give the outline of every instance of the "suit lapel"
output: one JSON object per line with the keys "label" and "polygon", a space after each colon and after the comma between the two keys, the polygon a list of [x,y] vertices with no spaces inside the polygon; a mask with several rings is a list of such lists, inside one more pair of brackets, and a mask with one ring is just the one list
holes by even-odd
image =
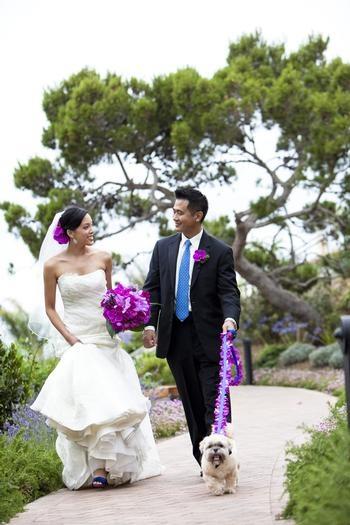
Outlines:
{"label": "suit lapel", "polygon": [[[208,254],[209,256],[210,254],[210,238],[204,229],[199,245],[199,249],[205,250]],[[195,262],[194,265],[192,274],[191,285],[191,289],[194,285],[199,275],[202,264],[206,264],[205,263]]]}
{"label": "suit lapel", "polygon": [[177,257],[180,243],[181,239],[181,234],[176,235],[170,244],[168,250],[168,259],[170,275],[170,283],[171,287],[175,294],[175,283],[176,269]]}

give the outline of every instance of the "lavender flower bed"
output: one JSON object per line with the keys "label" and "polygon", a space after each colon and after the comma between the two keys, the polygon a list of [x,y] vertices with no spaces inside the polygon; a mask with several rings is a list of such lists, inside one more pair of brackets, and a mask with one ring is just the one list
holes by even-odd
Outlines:
{"label": "lavender flower bed", "polygon": [[327,393],[332,394],[344,387],[344,374],[343,370],[330,370],[326,369],[320,370],[284,369],[275,369],[261,368],[254,371],[255,384],[277,386],[291,386],[300,387],[323,391]]}
{"label": "lavender flower bed", "polygon": [[[172,400],[168,399],[152,399],[152,405],[150,413],[151,424],[156,438],[169,437],[179,432],[185,432],[187,428],[186,421],[181,400],[176,399]],[[4,429],[2,433],[10,438],[14,438],[20,431],[23,439],[28,440],[34,437],[36,440],[55,439],[55,431],[45,423],[45,418],[40,414],[30,409],[29,405],[17,407],[13,414],[13,421],[5,423]]]}
{"label": "lavender flower bed", "polygon": [[40,414],[32,410],[29,405],[24,405],[22,406],[18,406],[12,415],[12,422],[6,422],[4,426],[4,432],[8,437],[13,438],[21,431],[22,435],[25,440],[28,440],[33,437],[37,439],[45,439],[54,436],[54,432],[45,422],[45,418]]}
{"label": "lavender flower bed", "polygon": [[62,487],[62,481],[61,476],[62,466],[55,449],[55,432],[46,425],[45,418],[32,411],[28,405],[19,407],[13,412],[11,422],[5,423],[3,430],[0,434],[0,523],[6,522],[17,513],[23,510],[25,504]]}
{"label": "lavender flower bed", "polygon": [[155,438],[169,437],[181,432],[185,432],[187,428],[182,402],[177,399],[172,400],[168,399],[160,399],[158,400],[153,400],[150,414],[151,424]]}

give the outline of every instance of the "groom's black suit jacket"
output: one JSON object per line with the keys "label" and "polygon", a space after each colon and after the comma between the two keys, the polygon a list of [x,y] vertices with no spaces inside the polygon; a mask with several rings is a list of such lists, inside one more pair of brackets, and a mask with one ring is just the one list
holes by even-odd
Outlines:
{"label": "groom's black suit jacket", "polygon": [[[240,312],[240,293],[237,286],[232,250],[228,245],[203,231],[199,246],[199,249],[205,250],[209,257],[204,263],[194,262],[190,292],[193,322],[202,347],[206,355],[212,359],[216,359],[220,345],[220,337],[223,321],[229,317],[234,318],[238,325]],[[177,234],[160,240],[156,243],[153,253],[148,274],[143,288],[151,293],[151,302],[160,304],[152,306],[149,324],[157,327],[157,356],[163,358],[167,356],[170,344],[174,314],[176,266],[181,234]]]}

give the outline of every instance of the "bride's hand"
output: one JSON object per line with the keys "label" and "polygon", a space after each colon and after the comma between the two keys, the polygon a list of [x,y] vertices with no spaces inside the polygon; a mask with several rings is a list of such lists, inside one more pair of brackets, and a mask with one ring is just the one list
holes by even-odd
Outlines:
{"label": "bride's hand", "polygon": [[77,337],[73,336],[68,340],[68,341],[71,346],[72,346],[77,343],[81,343],[81,342]]}
{"label": "bride's hand", "polygon": [[156,345],[157,341],[155,330],[151,329],[145,329],[143,333],[143,344],[145,348],[151,348]]}

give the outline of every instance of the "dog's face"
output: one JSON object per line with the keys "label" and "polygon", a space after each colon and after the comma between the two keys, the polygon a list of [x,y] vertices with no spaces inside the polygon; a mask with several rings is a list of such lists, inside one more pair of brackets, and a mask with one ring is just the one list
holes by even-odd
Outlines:
{"label": "dog's face", "polygon": [[205,437],[200,444],[200,450],[203,457],[207,462],[211,464],[217,468],[227,460],[234,450],[232,450],[233,446],[232,439],[220,434],[212,434],[212,435]]}

